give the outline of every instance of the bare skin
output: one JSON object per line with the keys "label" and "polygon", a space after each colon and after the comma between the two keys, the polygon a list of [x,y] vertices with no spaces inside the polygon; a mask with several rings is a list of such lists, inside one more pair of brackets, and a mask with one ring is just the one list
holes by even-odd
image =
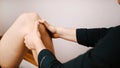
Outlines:
{"label": "bare skin", "polygon": [[[34,24],[35,26],[35,21],[39,20],[41,18],[35,13],[26,13],[24,14],[23,14],[19,17],[18,18],[14,23],[7,31],[2,38],[0,42],[0,66],[2,66],[2,68],[18,68],[20,63],[23,58],[23,56],[25,52],[27,49],[24,45],[24,36],[30,32],[32,31]],[[8,62],[9,61],[11,62]]]}
{"label": "bare skin", "polygon": [[120,4],[120,0],[118,0],[119,5]]}
{"label": "bare skin", "polygon": [[76,37],[76,29],[65,28],[61,27],[56,27],[52,25],[51,25],[45,21],[44,20],[40,20],[39,19],[40,23],[44,24],[47,29],[51,32],[54,38],[61,38],[69,41],[76,42],[77,42]]}

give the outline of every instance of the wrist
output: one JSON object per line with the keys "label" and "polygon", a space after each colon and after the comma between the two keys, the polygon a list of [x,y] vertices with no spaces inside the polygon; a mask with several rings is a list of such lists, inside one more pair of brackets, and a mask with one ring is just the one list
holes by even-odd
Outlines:
{"label": "wrist", "polygon": [[43,47],[42,48],[38,48],[36,49],[37,55],[43,50],[47,48]]}
{"label": "wrist", "polygon": [[36,48],[35,48],[37,52],[37,54],[40,54],[38,53],[44,49],[46,49],[46,48],[42,42],[40,39],[40,41],[37,45],[36,43]]}
{"label": "wrist", "polygon": [[64,28],[58,27],[56,29],[56,33],[58,37],[58,38],[62,38],[62,37],[64,34]]}

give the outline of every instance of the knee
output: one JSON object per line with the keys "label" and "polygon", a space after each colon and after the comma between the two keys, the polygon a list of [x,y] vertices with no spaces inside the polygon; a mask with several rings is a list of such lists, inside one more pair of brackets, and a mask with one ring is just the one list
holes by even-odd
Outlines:
{"label": "knee", "polygon": [[21,26],[30,25],[30,22],[32,24],[34,22],[40,19],[39,15],[36,13],[32,12],[30,13],[24,13],[20,15],[17,19],[15,23],[17,23],[17,25]]}
{"label": "knee", "polygon": [[38,14],[34,12],[29,12],[31,13],[24,13],[20,15],[22,16],[37,16]]}
{"label": "knee", "polygon": [[34,18],[40,18],[38,14],[34,12],[30,12],[32,13],[24,13],[20,15],[20,17],[24,17],[27,18],[31,17]]}
{"label": "knee", "polygon": [[14,28],[18,29],[21,28],[20,31],[21,33],[21,30],[23,34],[24,33],[31,31],[33,27],[35,22],[40,19],[39,15],[36,13],[24,13],[20,15],[17,19],[13,25],[15,27],[11,29],[16,29]]}

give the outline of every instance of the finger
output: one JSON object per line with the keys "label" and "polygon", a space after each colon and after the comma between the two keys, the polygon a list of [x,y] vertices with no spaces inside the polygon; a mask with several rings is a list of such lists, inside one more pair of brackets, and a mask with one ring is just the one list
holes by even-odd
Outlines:
{"label": "finger", "polygon": [[32,49],[32,47],[33,49],[32,44],[28,38],[26,37],[24,42],[26,47],[29,49]]}
{"label": "finger", "polygon": [[34,30],[37,31],[38,31],[38,29],[39,21],[36,21],[34,26]]}
{"label": "finger", "polygon": [[25,35],[24,40],[25,45],[26,43],[27,35]]}
{"label": "finger", "polygon": [[39,22],[45,25],[45,27],[49,28],[50,24],[46,23],[48,22],[44,20],[39,20]]}
{"label": "finger", "polygon": [[28,45],[28,39],[26,35],[25,38],[24,42],[26,45],[27,47]]}
{"label": "finger", "polygon": [[25,38],[24,42],[26,43],[24,44],[31,45],[30,39],[29,35],[26,35]]}
{"label": "finger", "polygon": [[26,40],[24,42],[26,47],[29,49],[30,49],[28,44]]}
{"label": "finger", "polygon": [[44,23],[46,21],[44,20],[39,20],[39,23]]}

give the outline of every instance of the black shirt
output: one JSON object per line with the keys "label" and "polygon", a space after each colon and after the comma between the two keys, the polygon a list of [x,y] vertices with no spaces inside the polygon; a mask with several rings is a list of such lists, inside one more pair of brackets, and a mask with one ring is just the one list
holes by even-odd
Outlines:
{"label": "black shirt", "polygon": [[49,50],[45,49],[40,52],[38,56],[38,58],[39,68],[120,68],[120,26],[115,26],[117,27],[105,28],[101,28],[85,29],[76,29],[76,35],[78,43],[84,45],[88,47],[93,47],[93,48],[89,50],[85,53],[81,55],[80,55],[74,59],[71,60],[67,62],[62,64],[62,63],[59,62],[56,58]]}

